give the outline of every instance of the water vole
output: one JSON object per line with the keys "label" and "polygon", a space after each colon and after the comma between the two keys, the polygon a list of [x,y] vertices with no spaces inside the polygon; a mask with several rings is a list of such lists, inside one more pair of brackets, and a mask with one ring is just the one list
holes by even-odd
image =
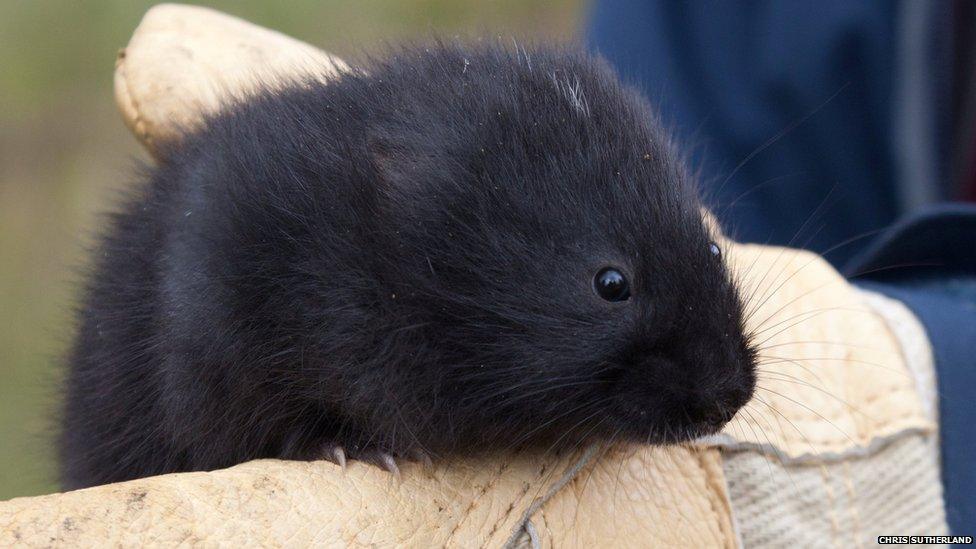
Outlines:
{"label": "water vole", "polygon": [[73,488],[163,473],[218,468],[257,458],[365,460],[391,467],[393,457],[440,456],[516,446],[568,444],[613,437],[663,445],[718,431],[750,397],[755,383],[754,353],[744,332],[741,300],[704,222],[693,184],[646,102],[598,59],[572,50],[443,45],[407,49],[325,83],[312,79],[266,90],[230,105],[168,150],[115,216],[99,246],[79,314],[81,323],[70,357],[61,451],[63,483]]}

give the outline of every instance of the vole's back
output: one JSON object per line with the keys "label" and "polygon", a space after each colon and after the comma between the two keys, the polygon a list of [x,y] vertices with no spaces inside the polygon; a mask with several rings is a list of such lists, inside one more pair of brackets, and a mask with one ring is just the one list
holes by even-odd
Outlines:
{"label": "vole's back", "polygon": [[[343,293],[388,293],[369,264],[378,261],[373,251],[388,245],[375,235],[384,211],[378,204],[378,183],[396,176],[382,173],[384,160],[412,154],[410,170],[438,178],[437,154],[449,154],[453,142],[485,130],[486,112],[512,82],[503,50],[462,51],[449,48],[409,52],[378,67],[381,77],[350,73],[336,83],[302,82],[238,102],[168,152],[161,164],[151,169],[115,215],[94,253],[93,266],[79,311],[79,329],[70,355],[61,443],[62,475],[67,489],[175,471],[218,468],[258,457],[310,457],[322,434],[337,430],[307,378],[292,375],[290,364],[310,358],[300,346],[315,313],[303,318],[302,312],[315,307],[340,309],[323,337],[331,340],[329,361],[370,363],[350,341],[363,337],[360,324],[367,319]],[[316,280],[328,280],[322,288],[309,288]],[[506,84],[494,86],[491,78],[505,79]]]}
{"label": "vole's back", "polygon": [[[299,82],[237,102],[169,150],[115,217],[96,251],[70,359],[61,449],[64,485],[72,488],[169,472],[218,468],[261,457],[314,459],[342,447],[350,457],[470,451],[534,439],[627,433],[636,440],[671,441],[721,426],[752,391],[751,357],[742,334],[739,300],[709,239],[690,185],[644,102],[620,85],[602,64],[580,53],[440,46],[406,51],[361,73],[352,72],[331,83]],[[608,268],[633,288],[594,294],[594,279]]]}

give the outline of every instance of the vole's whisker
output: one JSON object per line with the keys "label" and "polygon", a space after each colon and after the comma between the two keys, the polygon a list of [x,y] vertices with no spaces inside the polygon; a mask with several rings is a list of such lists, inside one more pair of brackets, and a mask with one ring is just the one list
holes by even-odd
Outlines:
{"label": "vole's whisker", "polygon": [[[834,251],[859,240],[878,233],[880,230],[868,231],[847,239],[838,244],[832,246],[825,251],[813,257],[778,285],[776,290],[772,293],[757,306],[756,310],[761,309],[768,299],[797,274],[812,263]],[[759,323],[758,327],[763,326],[769,319],[773,317],[789,305],[806,296],[822,288],[838,281],[830,281],[809,290],[791,300],[782,306]]]}
{"label": "vole's whisker", "polygon": [[[756,325],[755,330],[760,330],[772,319],[786,308],[800,300],[824,288],[836,283],[841,282],[832,280],[827,282],[823,283],[796,296],[784,303],[777,309],[764,318]],[[799,269],[783,282],[788,282],[790,278],[798,273],[801,270]],[[765,301],[757,307],[757,311],[767,302]]]}
{"label": "vole's whisker", "polygon": [[761,347],[774,338],[785,331],[803,322],[824,314],[828,313],[841,311],[846,312],[854,312],[868,314],[873,314],[873,312],[866,309],[836,306],[837,307],[828,307],[804,311],[791,316],[750,335],[752,337],[779,327],[796,319],[798,320],[789,324],[773,333],[761,341],[754,344],[758,347]]}
{"label": "vole's whisker", "polygon": [[[502,395],[509,394],[513,395],[508,400],[492,403],[499,407],[539,394],[564,388],[597,384],[601,382],[592,375],[585,376],[567,376],[556,378],[542,378],[530,379],[514,385],[506,378],[485,386],[484,388],[501,387],[498,391],[486,394],[479,394],[476,403],[480,405],[487,401],[491,401]],[[516,390],[543,384],[541,389],[524,392],[516,392]],[[566,383],[552,384],[557,381],[566,381]]]}
{"label": "vole's whisker", "polygon": [[846,83],[819,105],[804,116],[796,120],[758,146],[738,164],[720,184],[716,193],[720,192],[729,181],[750,161],[756,156],[790,133],[816,114],[828,104],[844,90],[850,83]]}
{"label": "vole's whisker", "polygon": [[[792,428],[797,432],[807,445],[811,453],[816,454],[816,448],[806,435],[796,425],[792,420],[758,395],[754,395],[753,399],[765,406],[776,415],[773,417],[781,418],[787,421]],[[785,432],[780,424],[781,433],[785,438]],[[779,419],[777,419],[777,423],[779,423]]]}
{"label": "vole's whisker", "polygon": [[845,431],[841,429],[831,420],[812,408],[787,395],[770,389],[766,387],[757,385],[757,389],[763,390],[776,395],[792,402],[816,415],[821,419],[827,422],[848,439],[851,444],[858,447],[860,445],[852,439]]}
{"label": "vole's whisker", "polygon": [[873,353],[879,353],[900,354],[898,351],[867,345],[848,342],[825,340],[797,340],[766,345],[756,350],[760,352],[770,349],[789,346],[812,345],[818,345],[839,346],[867,350]]}
{"label": "vole's whisker", "polygon": [[[794,490],[794,495],[799,495],[800,493],[794,477],[787,464],[788,457],[781,448],[774,444],[763,429],[763,432],[770,450],[783,467],[783,471],[787,473]],[[772,426],[768,419],[764,414],[760,414],[756,409],[756,414],[766,420],[768,426],[771,428]],[[772,465],[769,459],[766,459],[767,464],[770,468],[770,473],[772,476]],[[782,427],[779,423],[779,417],[774,415],[780,428],[781,433],[783,432]]]}
{"label": "vole's whisker", "polygon": [[731,210],[740,200],[753,193],[771,184],[804,174],[801,171],[773,177],[751,186],[746,190],[742,192],[731,201],[723,206],[721,211],[723,216],[727,212]]}
{"label": "vole's whisker", "polygon": [[541,424],[532,428],[532,429],[513,440],[509,447],[514,447],[529,439],[534,435],[546,427],[565,417],[570,415],[592,407],[597,408],[594,412],[584,417],[567,430],[553,443],[549,447],[545,453],[551,453],[557,446],[579,426],[583,424],[604,411],[598,406],[614,397],[606,397],[603,399],[589,403],[585,403],[553,417]]}
{"label": "vole's whisker", "polygon": [[[827,202],[837,186],[835,184],[818,205],[807,217],[784,248],[781,249],[767,271],[755,287],[761,287],[766,277],[774,268],[787,250],[792,250],[791,258],[794,258],[800,253],[800,248],[806,247],[824,226],[822,225],[808,237],[798,249],[791,249],[794,243],[799,236],[816,217]],[[790,259],[782,265],[767,289],[760,294],[761,301],[757,307],[751,307],[746,316],[747,320],[773,295],[778,291],[778,287],[767,294],[792,260]]]}
{"label": "vole's whisker", "polygon": [[785,362],[795,364],[801,361],[816,361],[839,362],[868,365],[874,366],[880,368],[908,379],[915,379],[910,374],[905,371],[897,369],[887,365],[861,359],[844,357],[800,357],[793,359],[768,355],[763,355],[763,360],[757,365],[765,365],[781,363]]}
{"label": "vole's whisker", "polygon": [[908,268],[925,267],[938,267],[943,265],[943,263],[937,262],[908,262],[906,263],[893,264],[879,267],[856,272],[850,275],[850,278],[854,278],[870,274],[875,274],[881,272],[886,272],[891,270]]}
{"label": "vole's whisker", "polygon": [[769,270],[773,269],[786,250],[790,250],[792,252],[790,257],[780,266],[779,270],[767,288],[760,295],[761,301],[750,308],[745,317],[746,321],[750,320],[768,301],[778,293],[787,282],[818,258],[816,256],[787,276],[782,282],[778,282],[781,275],[785,272],[787,268],[809,243],[822,229],[822,224],[802,245],[795,249],[787,248],[783,248],[772,265],[771,263]]}
{"label": "vole's whisker", "polygon": [[[513,394],[510,399],[498,404],[498,406],[503,407],[515,402],[524,400],[537,395],[552,392],[564,388],[597,384],[600,381],[594,380],[586,380],[549,386],[547,380],[540,380],[535,384],[544,383],[548,385],[542,388],[530,391]],[[495,393],[486,398],[481,399],[477,402],[487,402],[492,397],[511,392],[510,390],[505,390],[498,393]]]}
{"label": "vole's whisker", "polygon": [[756,363],[757,371],[759,371],[758,367],[770,365],[782,362],[792,364],[800,368],[812,376],[821,383],[825,383],[815,370],[803,364],[797,360],[785,358],[781,359],[777,359],[773,362],[769,362],[761,359],[766,358],[766,357],[757,356],[758,362]]}
{"label": "vole's whisker", "polygon": [[[766,375],[766,379],[788,383],[794,383],[808,387],[817,391],[833,399],[842,404],[852,411],[857,413],[869,420],[876,421],[876,419],[864,412],[859,408],[823,388],[784,373],[758,370]],[[769,377],[771,376],[786,376],[784,377]]]}
{"label": "vole's whisker", "polygon": [[[750,428],[758,444],[761,444],[759,437],[752,425],[754,424],[759,427],[759,431],[763,433],[763,437],[771,450],[778,453],[778,450],[756,418],[746,406],[741,411],[750,418],[744,421]],[[771,479],[774,477],[772,466],[768,459],[764,459]]]}

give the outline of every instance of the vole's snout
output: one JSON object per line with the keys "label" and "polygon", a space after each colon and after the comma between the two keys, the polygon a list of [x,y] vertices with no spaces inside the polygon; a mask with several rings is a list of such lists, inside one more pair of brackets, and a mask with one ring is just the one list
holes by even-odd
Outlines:
{"label": "vole's snout", "polygon": [[[699,364],[699,378],[696,389],[699,400],[694,408],[698,416],[692,415],[692,419],[697,419],[702,434],[710,434],[721,429],[751,400],[755,386],[755,372],[751,357],[747,356],[725,356],[717,358],[715,362]],[[689,368],[696,365],[689,364]]]}
{"label": "vole's snout", "polygon": [[730,356],[725,349],[700,347],[690,354],[685,347],[684,351],[678,354],[649,351],[638,356],[631,354],[628,363],[620,369],[612,390],[617,393],[612,412],[618,425],[637,438],[659,443],[676,442],[719,432],[752,397],[755,381],[751,358],[747,356]]}

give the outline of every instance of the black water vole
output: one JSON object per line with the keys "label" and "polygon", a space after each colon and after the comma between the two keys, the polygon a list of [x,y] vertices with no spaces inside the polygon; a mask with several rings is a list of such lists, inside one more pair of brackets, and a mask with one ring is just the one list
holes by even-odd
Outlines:
{"label": "black water vole", "polygon": [[582,442],[614,436],[649,443],[677,442],[718,430],[752,396],[755,357],[744,334],[741,301],[705,225],[689,178],[645,102],[598,60],[579,52],[544,49],[532,52],[493,45],[412,48],[325,84],[309,80],[238,101],[170,149],[116,216],[101,243],[80,311],[80,328],[70,357],[61,451],[64,487],[73,488],[175,471],[214,469],[261,457],[300,459],[351,457],[391,465],[389,456],[446,455],[517,446]]}

